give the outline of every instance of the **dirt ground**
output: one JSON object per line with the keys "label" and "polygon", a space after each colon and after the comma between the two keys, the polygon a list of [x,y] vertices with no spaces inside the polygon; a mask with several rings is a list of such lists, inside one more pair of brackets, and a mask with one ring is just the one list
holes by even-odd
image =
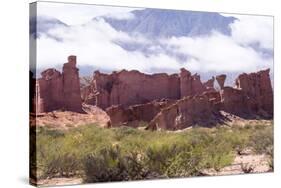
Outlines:
{"label": "dirt ground", "polygon": [[270,172],[270,168],[268,163],[269,159],[269,157],[263,154],[259,155],[254,155],[249,152],[241,155],[236,155],[236,156],[232,164],[223,168],[219,171],[215,171],[214,169],[207,169],[203,171],[203,174],[210,176],[223,175],[246,174],[244,173],[261,173]]}
{"label": "dirt ground", "polygon": [[53,178],[49,179],[39,180],[37,183],[38,186],[50,186],[57,185],[55,186],[64,185],[74,185],[81,184],[83,183],[82,178]]}
{"label": "dirt ground", "polygon": [[99,108],[95,106],[87,105],[83,105],[83,109],[86,113],[79,113],[67,111],[56,111],[45,113],[43,113],[39,115],[35,118],[34,116],[30,118],[31,120],[31,125],[33,126],[37,125],[38,126],[45,126],[49,128],[60,129],[67,129],[89,124],[95,123],[99,123],[100,126],[105,127],[106,127],[108,122],[110,121],[109,117],[104,111]]}

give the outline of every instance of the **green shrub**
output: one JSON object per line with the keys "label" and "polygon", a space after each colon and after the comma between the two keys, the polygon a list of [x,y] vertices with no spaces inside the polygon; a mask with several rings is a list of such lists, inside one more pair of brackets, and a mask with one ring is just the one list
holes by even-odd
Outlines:
{"label": "green shrub", "polygon": [[125,172],[122,167],[123,166],[122,161],[123,160],[120,155],[120,151],[116,149],[111,148],[105,149],[107,148],[100,150],[100,152],[88,155],[83,161],[84,163],[85,178],[85,182],[93,182],[116,181],[120,181],[124,179],[125,179],[125,175],[122,174]]}
{"label": "green shrub", "polygon": [[201,170],[204,168],[203,159],[202,153],[200,152],[192,151],[194,152],[182,152],[177,155],[173,159],[168,167],[166,171],[166,175],[169,177],[182,177],[195,176],[199,175]]}
{"label": "green shrub", "polygon": [[267,126],[262,131],[258,129],[251,135],[250,139],[251,145],[256,153],[258,154],[262,154],[273,155],[273,127],[269,126]]}
{"label": "green shrub", "polygon": [[139,155],[139,154],[132,152],[126,155],[122,154],[119,147],[112,147],[110,148],[105,148],[101,150],[97,153],[86,156],[84,160],[83,159],[85,176],[84,181],[87,182],[96,182],[115,181],[134,180],[143,179],[149,174],[142,163],[143,162]]}
{"label": "green shrub", "polygon": [[154,131],[148,131],[125,127],[107,129],[92,125],[87,125],[65,131],[52,130],[45,128],[40,128],[33,132],[36,136],[36,153],[33,149],[32,157],[38,167],[37,178],[45,178],[59,176],[82,176],[86,182],[134,180],[168,177],[179,177],[196,176],[200,175],[203,169],[212,168],[218,171],[222,168],[232,163],[235,154],[240,152],[246,148],[252,147],[256,153],[265,153],[271,157],[269,163],[273,167],[273,133],[272,126],[253,126],[225,128],[221,127],[213,128],[195,128],[180,132]]}

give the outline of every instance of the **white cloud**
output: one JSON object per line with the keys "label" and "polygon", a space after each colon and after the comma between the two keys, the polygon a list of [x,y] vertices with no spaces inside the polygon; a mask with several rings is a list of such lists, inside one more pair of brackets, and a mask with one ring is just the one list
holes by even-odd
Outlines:
{"label": "white cloud", "polygon": [[133,13],[132,15],[131,11],[139,9],[139,8],[116,7],[112,6],[101,6],[97,5],[79,4],[64,3],[46,2],[38,2],[37,7],[37,12],[39,16],[43,16],[54,17],[69,25],[78,25],[86,23],[92,19],[92,18],[100,16],[104,16],[113,17],[117,19],[129,19],[133,18]]}
{"label": "white cloud", "polygon": [[[68,55],[78,55],[78,66],[90,66],[109,71],[124,69],[130,70],[135,69],[147,73],[160,72],[164,71],[170,73],[178,72],[182,66],[192,71],[207,72],[211,71],[224,72],[247,72],[256,71],[260,69],[273,67],[273,57],[265,57],[258,51],[249,45],[257,43],[263,48],[269,50],[273,50],[273,25],[271,17],[251,16],[234,16],[240,19],[231,24],[232,36],[227,36],[214,31],[211,35],[196,37],[174,37],[167,39],[156,39],[156,43],[146,38],[140,34],[132,36],[120,31],[117,31],[108,24],[102,19],[89,22],[88,20],[95,16],[104,15],[130,19],[130,8],[121,8],[111,9],[111,7],[102,7],[88,6],[92,8],[85,8],[86,5],[74,5],[68,4],[66,7],[62,4],[58,4],[54,7],[49,4],[49,7],[44,5],[44,9],[39,9],[39,13],[47,13],[67,23],[88,23],[80,25],[75,25],[68,28],[63,27],[48,30],[48,33],[62,39],[61,42],[53,39],[43,34],[37,40],[37,64],[39,69],[61,66],[65,62]],[[140,51],[127,51],[114,42],[117,41],[128,43],[134,43],[149,44],[148,49],[157,51],[159,53],[149,54],[145,54]],[[181,53],[189,57],[185,62],[176,60],[176,58],[168,55],[163,48],[163,45],[172,52],[177,53]],[[122,12],[125,14],[114,14]],[[94,12],[93,7],[96,7]]]}
{"label": "white cloud", "polygon": [[261,48],[272,50],[273,48],[273,17],[269,16],[257,16],[239,15],[234,16],[240,20],[237,20],[232,24],[230,26],[232,30],[232,38],[237,42],[240,44],[244,44],[249,45],[257,43],[259,44]]}
{"label": "white cloud", "polygon": [[130,42],[143,42],[141,43],[149,42],[144,38],[137,36],[131,37],[125,33],[114,30],[111,26],[101,19],[101,20],[92,21],[86,25],[77,26],[73,26],[70,28],[59,28],[48,31],[53,35],[63,39],[62,43],[53,39],[43,34],[37,41],[37,60],[39,69],[52,67],[63,64],[65,62],[68,55],[73,54],[77,55],[79,66],[88,65],[110,70],[116,70],[125,69],[129,70],[136,69],[145,72],[150,73],[154,70],[168,70],[172,72],[177,72],[180,67],[181,67],[179,62],[165,54],[159,54],[147,56],[138,51],[128,52],[112,41],[119,40]]}
{"label": "white cloud", "polygon": [[195,71],[199,71],[203,72],[214,71],[220,72],[225,71],[225,72],[246,71],[255,71],[272,65],[272,59],[265,59],[257,52],[253,48],[245,46],[242,46],[236,42],[233,38],[216,32],[215,31],[212,35],[203,37],[196,37],[192,38],[188,37],[175,37],[162,41],[173,48],[170,49],[176,49],[176,51],[187,55],[192,58],[186,64],[189,69]]}

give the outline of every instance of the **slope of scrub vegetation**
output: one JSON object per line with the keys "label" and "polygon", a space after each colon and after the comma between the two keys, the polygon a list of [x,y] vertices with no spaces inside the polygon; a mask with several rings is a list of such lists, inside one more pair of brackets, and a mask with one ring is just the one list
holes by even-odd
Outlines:
{"label": "slope of scrub vegetation", "polygon": [[38,167],[36,176],[40,179],[56,177],[67,177],[78,176],[83,178],[85,182],[121,181],[146,179],[197,176],[203,175],[201,170],[211,168],[218,171],[222,168],[231,164],[235,156],[246,148],[250,148],[256,153],[269,155],[271,159],[269,162],[273,170],[273,126],[254,125],[241,127],[236,126],[230,127],[202,128],[197,127],[180,132],[157,131],[153,132],[126,127],[107,129],[91,124],[65,131],[59,130],[51,130],[43,127],[31,129],[31,133],[37,137],[36,148],[32,153],[32,160],[37,162],[33,165]]}

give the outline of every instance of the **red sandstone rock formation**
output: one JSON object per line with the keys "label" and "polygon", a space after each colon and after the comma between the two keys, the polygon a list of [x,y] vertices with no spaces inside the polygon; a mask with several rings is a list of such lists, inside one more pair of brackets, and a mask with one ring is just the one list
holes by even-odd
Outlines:
{"label": "red sandstone rock formation", "polygon": [[190,96],[194,95],[199,94],[205,91],[206,89],[202,83],[198,74],[191,75],[191,73],[185,69],[183,68],[182,67],[180,74],[180,94],[181,98],[185,97],[186,96]]}
{"label": "red sandstone rock formation", "polygon": [[247,102],[252,113],[256,113],[262,116],[266,116],[271,117],[273,116],[273,92],[271,84],[271,82],[269,74],[269,69],[265,70],[263,70],[256,73],[252,73],[248,74],[245,73],[238,76],[236,80],[236,87],[241,89],[245,94],[247,97]]}
{"label": "red sandstone rock formation", "polygon": [[216,79],[220,87],[220,89],[223,89],[224,88],[224,84],[226,79],[226,75],[224,74],[216,76]]}
{"label": "red sandstone rock formation", "polygon": [[[222,89],[219,91],[214,90],[214,77],[206,82],[202,83],[198,74],[193,75],[188,71],[182,68],[180,74],[166,75],[168,74],[157,74],[149,75],[141,73],[137,71],[128,71],[124,70],[110,74],[104,74],[97,71],[95,73],[91,85],[84,87],[80,90],[79,76],[75,56],[69,56],[68,62],[64,64],[62,73],[54,69],[47,69],[41,73],[42,78],[38,79],[37,89],[31,87],[32,93],[39,92],[34,100],[37,106],[42,111],[47,112],[62,109],[78,112],[82,112],[82,104],[81,95],[85,103],[92,104],[105,109],[110,118],[111,126],[125,125],[134,126],[139,126],[140,121],[150,122],[147,129],[165,129],[172,130],[183,129],[195,125],[209,126],[221,120],[219,110],[243,117],[250,118],[257,116],[267,118],[272,118],[273,114],[273,93],[269,74],[269,70],[265,70],[249,74],[241,74],[236,80],[236,87],[223,87],[227,75],[220,75],[215,78]],[[166,99],[163,101],[158,101],[162,99]]]}
{"label": "red sandstone rock formation", "polygon": [[215,121],[215,112],[212,104],[209,99],[206,95],[197,95],[192,97],[186,97],[177,101],[177,102],[161,110],[154,118],[150,123],[147,129],[154,130],[162,129],[169,130],[177,130],[186,128],[190,127],[194,125],[209,126],[213,124],[212,121]]}
{"label": "red sandstone rock formation", "polygon": [[69,56],[68,60],[69,62],[64,64],[63,68],[63,72],[62,74],[55,69],[48,69],[42,72],[41,75],[42,77],[38,79],[39,86],[40,90],[40,95],[44,101],[44,106],[43,108],[45,112],[48,112],[61,109],[77,112],[82,112],[82,104],[80,91],[80,87],[78,71],[76,67],[76,56]]}
{"label": "red sandstone rock formation", "polygon": [[82,102],[87,104],[96,105],[96,97],[95,92],[94,94],[95,89],[93,84],[89,85],[88,85],[82,88],[81,90],[81,94]]}
{"label": "red sandstone rock formation", "polygon": [[[208,101],[207,105],[211,105],[213,111],[223,110],[233,114],[248,118],[252,118],[257,115],[264,117],[272,117],[273,101],[273,95],[268,70],[250,74],[244,74],[240,75],[236,82],[237,84],[236,88],[228,87],[223,86],[227,75],[220,75],[211,79],[204,83],[200,82],[200,75],[193,75],[188,71],[182,68],[180,74],[169,75],[165,74],[146,75],[137,71],[126,71],[114,72],[111,74],[104,74],[97,71],[94,75],[93,83],[82,90],[83,98],[86,103],[95,104],[100,107],[107,110],[113,124],[123,124],[129,122],[151,119],[155,114],[149,109],[156,109],[150,101],[163,98],[168,99],[178,100],[186,96],[194,96],[202,94]],[[214,80],[216,79],[221,88],[220,92],[214,89]],[[149,119],[144,116],[138,118],[136,114],[149,114]],[[140,109],[144,108],[141,112],[135,113]],[[175,109],[170,109],[172,115]],[[176,125],[176,129],[182,126]],[[136,106],[139,108],[132,108]]]}
{"label": "red sandstone rock formation", "polygon": [[114,72],[111,74],[105,74],[98,71],[95,72],[92,84],[82,89],[82,97],[85,102],[92,105],[96,105],[104,109],[113,105],[123,105],[125,108],[131,105],[147,103],[154,100],[167,99],[179,99],[185,96],[200,94],[205,91],[215,91],[213,86],[214,82],[214,78],[211,79],[203,84],[197,74],[193,75],[188,71],[184,69],[181,69],[181,74],[176,74],[168,75],[164,73],[160,74],[154,74],[150,75],[141,73],[137,71],[129,71],[123,70],[119,72]]}
{"label": "red sandstone rock formation", "polygon": [[125,107],[136,104],[141,104],[149,102],[158,99],[166,98],[167,99],[178,99],[180,95],[179,86],[179,80],[178,75],[157,74],[149,75],[141,73],[137,71],[127,71],[123,70],[119,72],[114,72],[111,74],[104,74],[96,71],[94,75],[94,84],[96,99],[96,105],[104,109],[113,105],[117,105],[121,104]]}
{"label": "red sandstone rock formation", "polygon": [[250,114],[247,102],[247,98],[243,90],[235,88],[229,87],[224,87],[221,91],[221,104],[222,102],[221,108],[222,110],[235,115],[245,117],[246,114],[248,116],[252,114]]}
{"label": "red sandstone rock formation", "polygon": [[76,68],[76,56],[69,56],[68,58],[68,62],[63,65],[63,85],[64,107],[66,110],[78,112],[82,112],[82,103],[80,89],[80,82],[79,77],[78,68]]}
{"label": "red sandstone rock formation", "polygon": [[44,111],[48,112],[51,111],[55,110],[60,109],[63,107],[63,78],[61,73],[55,69],[48,69],[44,71],[41,74],[42,77],[38,79],[40,90],[40,94],[44,101],[45,101],[44,106]]}
{"label": "red sandstone rock formation", "polygon": [[215,78],[213,77],[204,83],[203,84],[206,89],[210,91],[215,91],[214,86],[214,84]]}
{"label": "red sandstone rock formation", "polygon": [[221,98],[220,92],[216,91],[209,91],[202,93],[209,98],[207,99],[214,105],[216,105],[222,101]]}
{"label": "red sandstone rock formation", "polygon": [[228,87],[224,87],[224,81],[226,76],[221,76],[217,77],[221,89],[220,93],[215,91],[211,92],[204,92],[201,96],[187,97],[179,100],[175,103],[166,108],[163,109],[156,115],[147,128],[152,130],[161,129],[175,130],[179,129],[183,129],[194,125],[209,126],[221,121],[220,118],[224,119],[219,112],[221,110],[245,118],[256,118],[256,116],[264,118],[272,118],[273,114],[273,93],[269,74],[269,70],[264,70],[256,73],[246,74],[241,74],[236,80],[236,88]]}
{"label": "red sandstone rock formation", "polygon": [[163,101],[154,101],[144,104],[133,105],[127,108],[126,108],[121,105],[115,105],[110,107],[106,109],[106,113],[108,114],[110,118],[110,122],[111,126],[119,126],[123,125],[138,126],[138,125],[141,121],[146,122],[150,122],[161,109],[170,105],[175,101],[172,100],[167,100]]}

